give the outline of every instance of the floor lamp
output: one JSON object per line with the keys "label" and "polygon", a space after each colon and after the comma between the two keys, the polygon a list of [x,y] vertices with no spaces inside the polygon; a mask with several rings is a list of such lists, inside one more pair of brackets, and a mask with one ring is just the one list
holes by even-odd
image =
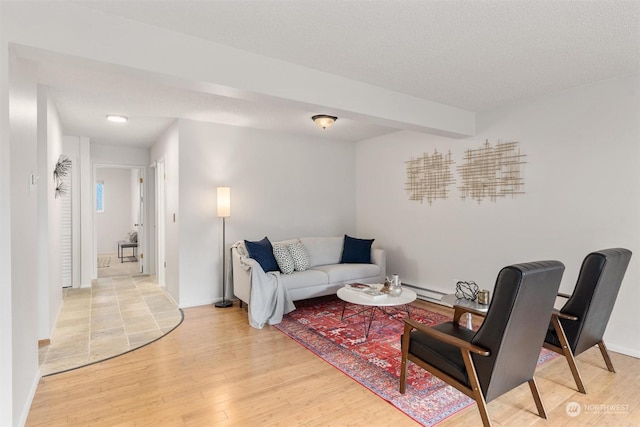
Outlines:
{"label": "floor lamp", "polygon": [[222,245],[223,251],[222,283],[223,297],[222,301],[216,302],[214,307],[223,308],[230,307],[233,305],[232,301],[226,299],[226,244],[225,231],[226,225],[225,221],[227,217],[230,217],[230,187],[217,187],[217,216],[223,218],[223,224]]}

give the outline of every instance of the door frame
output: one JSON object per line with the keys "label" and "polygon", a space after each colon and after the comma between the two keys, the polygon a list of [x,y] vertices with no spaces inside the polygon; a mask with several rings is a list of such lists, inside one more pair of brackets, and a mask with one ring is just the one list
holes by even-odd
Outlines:
{"label": "door frame", "polygon": [[155,168],[155,203],[156,255],[156,274],[158,286],[166,287],[166,222],[166,188],[165,184],[166,174],[166,162],[164,157],[154,162]]}

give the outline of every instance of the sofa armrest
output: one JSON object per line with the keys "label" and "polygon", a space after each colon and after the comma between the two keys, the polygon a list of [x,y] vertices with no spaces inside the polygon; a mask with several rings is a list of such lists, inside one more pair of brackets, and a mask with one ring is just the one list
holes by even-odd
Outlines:
{"label": "sofa armrest", "polygon": [[371,262],[379,266],[380,268],[380,273],[382,278],[386,277],[386,254],[384,249],[376,248],[372,248],[371,253]]}
{"label": "sofa armrest", "polygon": [[242,265],[241,255],[235,247],[231,249],[232,255],[232,270],[233,292],[236,297],[248,305],[249,303],[251,291],[251,270]]}

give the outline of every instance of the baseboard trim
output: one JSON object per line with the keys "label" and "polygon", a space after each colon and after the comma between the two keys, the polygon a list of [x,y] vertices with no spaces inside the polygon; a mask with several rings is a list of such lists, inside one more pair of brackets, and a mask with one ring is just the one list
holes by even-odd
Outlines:
{"label": "baseboard trim", "polygon": [[412,289],[417,295],[419,299],[425,301],[434,303],[442,305],[441,298],[446,294],[439,291],[426,288],[419,287],[415,285],[403,282],[402,286]]}

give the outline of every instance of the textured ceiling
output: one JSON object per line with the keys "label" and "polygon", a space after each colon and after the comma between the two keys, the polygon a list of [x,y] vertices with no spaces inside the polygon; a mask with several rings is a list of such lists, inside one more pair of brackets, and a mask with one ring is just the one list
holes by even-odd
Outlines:
{"label": "textured ceiling", "polygon": [[[547,1],[543,0],[395,1],[122,1],[74,1],[84,7],[205,39],[229,46],[399,92],[476,112],[485,111],[525,99],[621,75],[640,72],[640,1]],[[311,111],[288,110],[281,107],[158,86],[142,76],[115,76],[113,68],[106,72],[88,67],[72,72],[67,64],[51,64],[43,68],[67,128],[79,132],[84,125],[77,111],[105,108],[99,100],[115,108],[119,102],[148,116],[148,129],[140,129],[139,141],[159,132],[175,117],[299,132],[317,132],[309,127]],[[346,120],[336,123],[332,137],[356,140],[394,131],[388,127]],[[289,123],[290,129],[283,129],[281,123]]]}
{"label": "textured ceiling", "polygon": [[170,29],[241,49],[472,111],[483,111],[527,97],[637,71],[640,64],[640,7],[638,1],[547,1],[543,0],[417,1],[342,1],[123,1],[87,2],[90,6],[112,14]]}

